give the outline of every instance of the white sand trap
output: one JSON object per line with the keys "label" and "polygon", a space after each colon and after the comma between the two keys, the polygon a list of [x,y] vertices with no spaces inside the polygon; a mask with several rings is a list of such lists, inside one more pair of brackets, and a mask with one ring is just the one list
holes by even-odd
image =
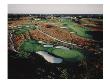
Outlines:
{"label": "white sand trap", "polygon": [[74,32],[69,32],[72,33],[76,33]]}
{"label": "white sand trap", "polygon": [[38,43],[45,44],[46,44],[46,43],[42,41],[38,41]]}
{"label": "white sand trap", "polygon": [[53,47],[53,45],[42,45],[45,47]]}
{"label": "white sand trap", "polygon": [[60,63],[64,60],[60,58],[57,58],[51,55],[46,52],[42,51],[40,51],[36,52],[36,53],[42,56],[43,58],[44,56],[44,59],[51,63]]}
{"label": "white sand trap", "polygon": [[18,26],[14,26],[12,27],[16,27]]}
{"label": "white sand trap", "polygon": [[69,50],[69,48],[62,46],[57,46],[54,48],[66,49],[64,50]]}
{"label": "white sand trap", "polygon": [[26,27],[31,27],[27,25]]}
{"label": "white sand trap", "polygon": [[23,27],[19,27],[17,28],[21,28]]}
{"label": "white sand trap", "polygon": [[62,28],[69,28],[67,27],[59,27]]}
{"label": "white sand trap", "polygon": [[35,19],[33,20],[38,20],[39,21],[41,19]]}

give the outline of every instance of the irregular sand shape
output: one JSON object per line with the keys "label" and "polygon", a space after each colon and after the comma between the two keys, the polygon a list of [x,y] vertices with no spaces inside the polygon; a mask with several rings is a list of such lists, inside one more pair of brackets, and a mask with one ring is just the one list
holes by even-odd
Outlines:
{"label": "irregular sand shape", "polygon": [[38,43],[45,44],[46,44],[46,43],[42,41],[38,41]]}
{"label": "irregular sand shape", "polygon": [[57,58],[51,55],[46,52],[43,51],[40,51],[36,52],[36,53],[44,57],[44,59],[51,63],[60,63],[64,60],[63,59],[59,58]]}
{"label": "irregular sand shape", "polygon": [[66,50],[71,50],[69,48],[62,46],[56,46],[55,48],[65,49]]}
{"label": "irregular sand shape", "polygon": [[62,28],[69,28],[67,27],[59,27]]}
{"label": "irregular sand shape", "polygon": [[53,45],[42,45],[45,47],[53,47]]}

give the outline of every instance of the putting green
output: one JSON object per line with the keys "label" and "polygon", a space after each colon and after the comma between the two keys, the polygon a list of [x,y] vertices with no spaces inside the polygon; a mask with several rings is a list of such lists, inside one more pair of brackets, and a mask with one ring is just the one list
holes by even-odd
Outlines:
{"label": "putting green", "polygon": [[65,59],[65,60],[72,61],[79,61],[83,59],[84,57],[84,55],[80,52],[77,50],[69,50],[59,49],[55,49],[51,52],[54,54]]}

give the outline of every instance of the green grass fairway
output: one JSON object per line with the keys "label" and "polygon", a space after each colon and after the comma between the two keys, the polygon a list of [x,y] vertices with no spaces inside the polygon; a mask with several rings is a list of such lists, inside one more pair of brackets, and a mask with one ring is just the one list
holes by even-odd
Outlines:
{"label": "green grass fairway", "polygon": [[37,27],[33,25],[28,24],[26,25],[19,26],[22,28],[16,28],[14,33],[17,35],[23,34],[29,31],[29,30],[33,30],[37,29]]}
{"label": "green grass fairway", "polygon": [[33,52],[40,51],[44,50],[44,49],[43,45],[42,45],[38,43],[36,42],[38,41],[30,40],[26,40],[28,41],[24,41],[24,42],[21,46],[20,48],[22,48],[20,49],[28,52]]}
{"label": "green grass fairway", "polygon": [[43,22],[51,23],[57,26],[61,27],[65,26],[63,27],[68,27],[68,29],[70,32],[74,32],[75,34],[80,36],[86,38],[92,39],[92,35],[87,34],[87,31],[92,31],[88,28],[85,28],[80,26],[76,23],[69,19],[62,18],[58,18],[56,19],[41,19],[42,23]]}
{"label": "green grass fairway", "polygon": [[82,53],[78,50],[77,49],[71,50],[58,49],[53,47],[51,48],[44,48],[43,45],[38,43],[37,41],[33,40],[26,40],[28,41],[24,41],[24,42],[20,47],[20,56],[24,57],[28,57],[30,55],[28,53],[40,51],[45,51],[50,53],[51,56],[51,53],[57,56],[62,58],[67,61],[81,61],[84,57],[83,53]]}
{"label": "green grass fairway", "polygon": [[78,35],[85,38],[89,38],[92,39],[92,36],[86,33],[86,32],[91,30],[88,28],[81,27],[77,24],[68,19],[62,19],[62,25],[66,26],[64,25],[66,25],[71,33],[72,32],[73,32]]}
{"label": "green grass fairway", "polygon": [[59,49],[55,49],[51,52],[54,54],[58,56],[63,58],[68,61],[82,61],[80,60],[84,59],[84,55],[80,52],[77,50],[69,50]]}

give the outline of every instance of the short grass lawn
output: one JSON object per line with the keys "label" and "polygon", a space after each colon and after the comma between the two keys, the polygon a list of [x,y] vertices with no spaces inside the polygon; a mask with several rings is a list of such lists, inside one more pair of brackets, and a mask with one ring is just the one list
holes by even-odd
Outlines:
{"label": "short grass lawn", "polygon": [[63,58],[68,61],[79,61],[83,59],[84,57],[84,55],[80,52],[77,50],[69,50],[59,49],[55,49],[51,52],[54,54],[58,56]]}

